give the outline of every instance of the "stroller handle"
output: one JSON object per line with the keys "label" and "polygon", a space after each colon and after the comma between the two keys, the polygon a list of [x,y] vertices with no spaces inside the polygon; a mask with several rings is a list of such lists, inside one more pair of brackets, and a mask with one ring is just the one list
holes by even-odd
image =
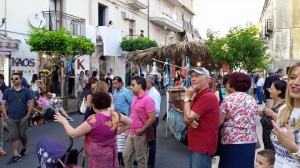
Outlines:
{"label": "stroller handle", "polygon": [[67,152],[70,152],[71,148],[72,150],[73,144],[73,138],[72,138],[69,136],[70,143],[67,149]]}

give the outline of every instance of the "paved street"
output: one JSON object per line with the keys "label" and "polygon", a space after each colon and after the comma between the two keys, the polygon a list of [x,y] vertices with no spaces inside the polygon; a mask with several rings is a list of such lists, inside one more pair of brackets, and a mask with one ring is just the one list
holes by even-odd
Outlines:
{"label": "paved street", "polygon": [[[7,142],[4,142],[4,149],[7,151],[8,155],[4,157],[0,157],[0,168],[8,167],[9,168],[32,168],[38,166],[38,162],[37,155],[35,151],[35,147],[38,141],[43,137],[47,136],[52,138],[63,144],[69,145],[69,140],[63,128],[60,124],[54,122],[50,122],[50,123],[39,126],[29,128],[28,132],[29,138],[29,152],[20,162],[14,163],[10,165],[6,165],[6,162],[10,159],[12,155],[11,144]],[[188,154],[187,147],[178,142],[170,135],[166,139],[165,134],[166,126],[166,121],[161,120],[158,127],[157,140],[157,152],[156,167],[161,168],[183,168],[188,167]],[[71,117],[75,119],[75,122],[70,122],[74,126],[78,126],[83,119],[83,115],[81,115],[76,112],[71,114]],[[74,147],[72,148],[81,149],[83,146],[83,137],[74,140]],[[69,107],[72,109],[76,109],[76,104],[79,99],[69,99]],[[164,95],[161,103],[162,107],[161,118],[165,113],[165,97]],[[258,119],[258,135],[261,135],[261,126],[259,123]],[[79,163],[82,163],[82,155],[79,155]],[[4,133],[4,139],[8,138],[7,137],[7,132]]]}

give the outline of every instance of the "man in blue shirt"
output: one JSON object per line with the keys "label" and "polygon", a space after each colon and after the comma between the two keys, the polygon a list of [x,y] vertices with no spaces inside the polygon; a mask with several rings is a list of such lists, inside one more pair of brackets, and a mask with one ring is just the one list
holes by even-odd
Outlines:
{"label": "man in blue shirt", "polygon": [[3,94],[4,92],[8,87],[5,83],[4,80],[4,75],[2,74],[0,74],[0,89]]}
{"label": "man in blue shirt", "polygon": [[122,78],[118,76],[117,76],[113,78],[113,85],[115,89],[114,92],[113,97],[114,95],[114,103],[115,111],[118,112],[123,112],[128,116],[130,116],[130,107],[133,97],[131,91],[124,86],[123,85]]}
{"label": "man in blue shirt", "polygon": [[[11,164],[11,163],[20,161],[21,157],[25,155],[27,151],[27,147],[28,139],[26,134],[28,125],[27,123],[33,109],[33,100],[31,92],[28,89],[21,85],[22,80],[22,76],[18,73],[13,73],[11,80],[12,80],[13,85],[10,89],[6,89],[3,95],[2,100],[2,105],[3,119],[6,120],[10,137],[12,143],[14,155],[7,164]],[[23,147],[19,154],[19,141],[20,139]]]}

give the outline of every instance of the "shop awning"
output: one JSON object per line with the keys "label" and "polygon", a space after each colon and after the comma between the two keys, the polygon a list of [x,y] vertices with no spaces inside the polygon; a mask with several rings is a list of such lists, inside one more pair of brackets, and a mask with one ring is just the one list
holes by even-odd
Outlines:
{"label": "shop awning", "polygon": [[17,50],[19,49],[19,45],[21,42],[21,40],[17,39],[12,39],[14,38],[7,37],[3,35],[0,35],[0,50]]}

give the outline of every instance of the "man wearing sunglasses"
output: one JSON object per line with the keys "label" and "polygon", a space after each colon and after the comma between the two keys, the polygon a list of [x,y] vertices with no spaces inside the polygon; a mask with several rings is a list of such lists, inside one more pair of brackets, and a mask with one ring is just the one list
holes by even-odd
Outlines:
{"label": "man wearing sunglasses", "polygon": [[[4,120],[6,120],[8,127],[9,134],[11,139],[14,155],[7,164],[9,164],[20,161],[21,157],[25,155],[27,151],[27,147],[28,139],[26,134],[28,125],[28,120],[30,116],[33,109],[33,99],[31,93],[28,89],[21,85],[22,80],[22,76],[18,73],[13,73],[11,80],[13,85],[11,88],[5,90],[2,99],[2,108],[3,116]],[[19,141],[20,139],[23,147],[19,154]]]}

